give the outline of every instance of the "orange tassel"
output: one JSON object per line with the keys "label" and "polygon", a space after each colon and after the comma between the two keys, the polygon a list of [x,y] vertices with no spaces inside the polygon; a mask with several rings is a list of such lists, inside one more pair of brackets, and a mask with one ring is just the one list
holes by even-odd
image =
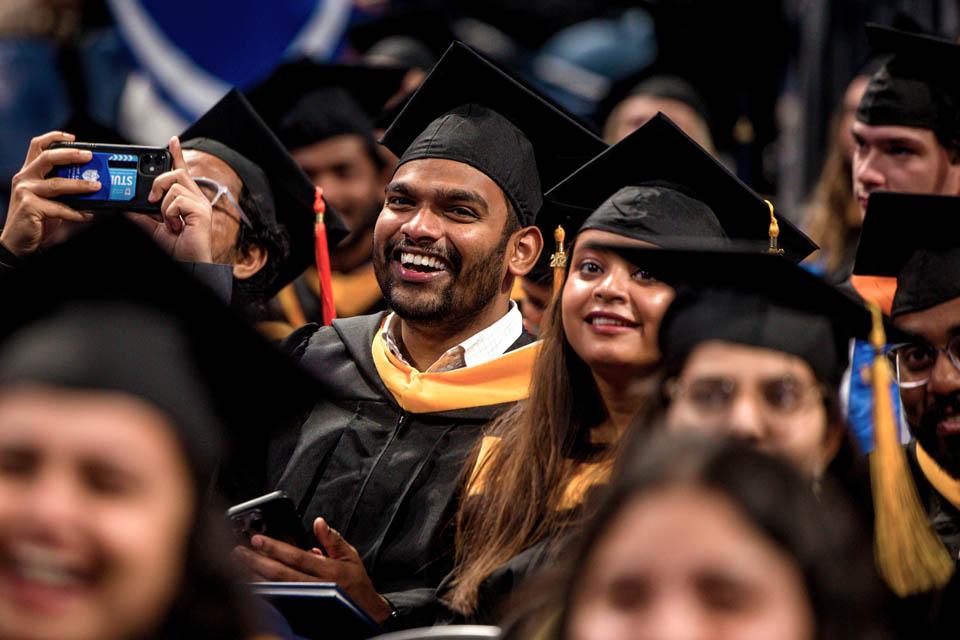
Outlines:
{"label": "orange tassel", "polygon": [[330,260],[326,229],[324,221],[325,205],[322,195],[322,189],[317,186],[314,204],[314,210],[316,214],[315,235],[315,258],[320,290],[323,325],[330,325],[336,316],[332,290]]}

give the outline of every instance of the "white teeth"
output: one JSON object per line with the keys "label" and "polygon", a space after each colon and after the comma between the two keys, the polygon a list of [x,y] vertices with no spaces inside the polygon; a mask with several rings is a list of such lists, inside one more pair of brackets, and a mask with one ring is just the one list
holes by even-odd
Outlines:
{"label": "white teeth", "polygon": [[601,325],[624,326],[629,326],[628,323],[621,320],[607,317],[593,317],[591,321],[593,325]]}
{"label": "white teeth", "polygon": [[32,544],[20,544],[13,548],[11,554],[16,566],[17,571],[24,579],[52,586],[62,586],[77,583],[77,578],[64,560],[61,554],[50,549]]}
{"label": "white teeth", "polygon": [[419,254],[415,254],[404,252],[400,253],[400,262],[405,265],[422,266],[437,270],[445,270],[444,263],[436,258]]}
{"label": "white teeth", "polygon": [[45,567],[34,565],[22,565],[18,567],[18,573],[27,580],[51,586],[68,586],[77,582],[76,577],[67,572],[50,567]]}

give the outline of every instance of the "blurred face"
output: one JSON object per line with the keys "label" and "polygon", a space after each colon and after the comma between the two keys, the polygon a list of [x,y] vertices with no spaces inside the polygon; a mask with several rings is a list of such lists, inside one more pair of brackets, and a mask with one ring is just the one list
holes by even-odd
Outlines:
{"label": "blurred face", "polygon": [[751,524],[729,500],[720,494],[693,488],[673,488],[639,497],[627,504],[595,546],[571,603],[568,633],[570,640],[660,640],[668,638],[706,640],[811,640],[814,636],[814,620],[802,576],[794,562]]}
{"label": "blurred face", "polygon": [[937,140],[932,130],[899,126],[871,126],[855,120],[852,126],[855,148],[853,158],[853,187],[860,206],[861,214],[865,216],[869,194],[879,190],[899,192],[941,195],[960,195],[960,165],[951,162],[950,154]]}
{"label": "blurred face", "polygon": [[787,458],[812,477],[818,477],[835,452],[835,445],[820,389],[810,366],[800,358],[774,350],[715,341],[702,344],[691,353],[681,374],[672,384],[672,398],[666,421],[670,430],[722,433],[747,440],[761,449]]}
{"label": "blurred face", "polygon": [[[646,272],[612,253],[584,248],[591,242],[628,242],[624,237],[609,232],[590,229],[578,235],[570,260],[569,274],[564,285],[561,312],[564,332],[573,349],[595,373],[632,373],[645,371],[658,362],[660,357],[657,341],[657,330],[664,313],[674,296],[672,288],[651,278]],[[650,244],[633,241],[640,245]]]}
{"label": "blurred face", "polygon": [[74,640],[107,640],[144,636],[168,611],[181,579],[194,499],[182,452],[165,417],[151,406],[129,395],[111,392],[71,391],[40,387],[19,387],[0,393],[0,638]]}
{"label": "blurred face", "polygon": [[[240,231],[240,221],[239,212],[233,210],[232,204],[225,197],[221,197],[213,209],[212,232],[212,249],[214,263],[231,264],[235,261],[236,247]],[[210,154],[195,150],[184,150],[183,154],[190,174],[193,178],[202,177],[212,180],[228,188],[235,201],[239,202],[240,195],[243,185],[239,176],[229,165],[219,158]]]}
{"label": "blurred face", "polygon": [[510,237],[505,234],[508,212],[505,196],[493,180],[467,164],[443,159],[424,159],[406,162],[397,171],[387,188],[385,202],[374,229],[374,268],[384,297],[402,319],[423,322],[467,323],[490,306],[506,291],[507,254]]}
{"label": "blurred face", "polygon": [[[954,477],[960,479],[960,372],[945,352],[933,350],[946,348],[956,336],[960,335],[960,299],[955,299],[925,310],[900,316],[896,319],[896,325],[916,334],[925,340],[920,345],[928,355],[920,362],[915,354],[909,362],[901,363],[901,368],[912,366],[919,369],[922,364],[924,373],[920,379],[927,378],[927,383],[911,388],[901,385],[901,393],[906,415],[912,434],[936,462]],[[956,341],[952,343],[956,351]]]}
{"label": "blurred face", "polygon": [[552,286],[538,284],[523,277],[520,281],[523,298],[520,306],[523,317],[524,330],[535,336],[539,334],[545,311],[552,298]]}
{"label": "blurred face", "polygon": [[605,128],[604,138],[607,143],[614,144],[621,140],[653,118],[658,112],[662,112],[672,120],[689,136],[709,151],[713,146],[709,131],[705,123],[695,110],[681,101],[647,95],[638,95],[627,98],[617,106]]}
{"label": "blurred face", "polygon": [[374,224],[382,202],[384,183],[383,176],[369,154],[364,138],[358,135],[339,135],[293,151],[291,155],[311,178],[314,184],[323,188],[325,197],[342,216],[350,229],[355,233],[369,230]]}

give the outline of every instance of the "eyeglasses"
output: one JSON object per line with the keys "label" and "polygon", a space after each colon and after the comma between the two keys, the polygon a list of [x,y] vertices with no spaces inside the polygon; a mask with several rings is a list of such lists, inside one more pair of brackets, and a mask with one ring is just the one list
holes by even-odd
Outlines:
{"label": "eyeglasses", "polygon": [[666,388],[668,393],[673,400],[682,399],[704,417],[717,417],[729,415],[741,393],[751,393],[761,401],[757,404],[768,417],[789,417],[800,413],[814,401],[822,398],[822,388],[818,385],[807,384],[791,376],[778,377],[759,381],[750,390],[732,378],[720,376],[695,378],[690,380],[673,380],[668,382]]}
{"label": "eyeglasses", "polygon": [[891,361],[899,386],[906,389],[921,387],[928,383],[940,353],[944,353],[955,368],[960,371],[960,335],[955,335],[948,342],[945,348],[936,348],[929,344],[917,343],[909,343],[894,345],[887,350],[887,355]]}
{"label": "eyeglasses", "polygon": [[204,177],[193,177],[194,181],[198,186],[210,203],[212,207],[217,208],[222,212],[231,217],[228,209],[222,205],[222,199],[226,199],[229,204],[236,213],[238,217],[234,219],[242,225],[252,228],[253,226],[251,222],[237,201],[227,187],[211,179]]}

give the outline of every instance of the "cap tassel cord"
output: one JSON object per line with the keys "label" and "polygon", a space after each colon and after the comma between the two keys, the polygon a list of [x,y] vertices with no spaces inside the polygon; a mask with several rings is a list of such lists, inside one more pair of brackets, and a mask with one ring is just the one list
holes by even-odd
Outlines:
{"label": "cap tassel cord", "polygon": [[323,199],[323,192],[320,187],[316,187],[313,209],[316,214],[315,233],[315,259],[320,289],[323,325],[330,325],[336,317],[332,289],[330,259],[324,217],[326,205]]}
{"label": "cap tassel cord", "polygon": [[768,200],[763,201],[768,205],[770,213],[770,223],[768,231],[769,237],[769,244],[768,253],[779,255],[784,255],[784,250],[778,247],[778,240],[780,233],[779,224],[774,212],[774,206],[772,202]]}
{"label": "cap tassel cord", "polygon": [[567,256],[564,249],[565,235],[565,231],[562,226],[558,225],[554,232],[554,236],[556,248],[550,259],[550,266],[553,270],[553,297],[556,298],[559,294],[563,287],[567,263]]}
{"label": "cap tassel cord", "polygon": [[932,530],[920,503],[898,435],[891,392],[891,371],[883,350],[886,340],[880,308],[875,303],[868,303],[873,317],[870,341],[875,353],[871,371],[873,398],[875,450],[870,457],[870,468],[875,514],[875,558],[880,574],[893,591],[901,597],[942,587],[950,578],[954,569],[954,563],[942,543]]}

